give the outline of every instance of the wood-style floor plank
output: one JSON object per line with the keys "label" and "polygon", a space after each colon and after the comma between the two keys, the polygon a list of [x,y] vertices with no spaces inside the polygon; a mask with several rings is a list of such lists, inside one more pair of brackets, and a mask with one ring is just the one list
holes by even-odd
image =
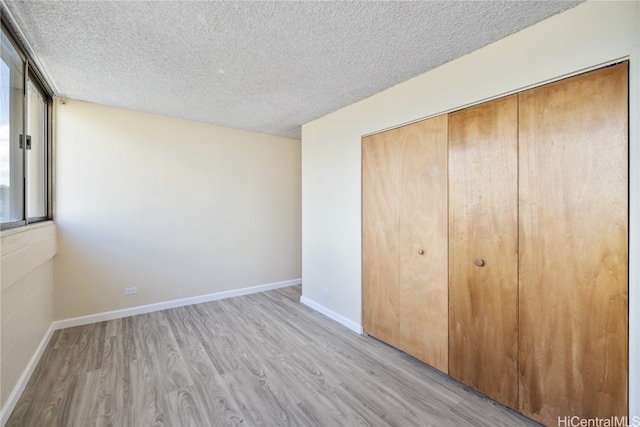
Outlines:
{"label": "wood-style floor plank", "polygon": [[537,424],[473,391],[412,357],[372,338],[358,335],[299,303],[300,286],[184,307],[56,331],[53,336],[6,426],[115,426],[120,427],[161,426],[533,426]]}

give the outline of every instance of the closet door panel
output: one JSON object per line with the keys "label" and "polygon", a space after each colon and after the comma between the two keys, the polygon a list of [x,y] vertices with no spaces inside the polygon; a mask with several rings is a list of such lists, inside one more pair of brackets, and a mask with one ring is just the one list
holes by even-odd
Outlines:
{"label": "closet door panel", "polygon": [[363,138],[362,143],[362,234],[363,326],[364,332],[396,347],[400,346],[400,303],[399,282],[400,278],[399,196],[399,185],[400,169],[399,142],[390,131]]}
{"label": "closet door panel", "polygon": [[447,247],[448,243],[447,228],[447,115],[432,118],[396,130],[396,135],[400,143],[401,158],[400,191],[400,317],[401,349],[419,359],[447,373],[448,361],[448,320]]}
{"label": "closet door panel", "polygon": [[448,361],[447,273],[447,116],[440,116],[364,138],[362,142],[363,274],[363,324],[365,332],[404,351],[446,373]]}
{"label": "closet door panel", "polygon": [[517,363],[518,359],[517,266],[517,162],[518,126],[517,119],[518,103],[517,96],[510,96],[450,114],[449,122],[449,366],[451,376],[507,406],[518,407]]}
{"label": "closet door panel", "polygon": [[527,91],[520,95],[520,296],[520,409],[526,415],[546,424],[555,425],[559,416],[573,415],[588,419],[627,415],[628,335],[628,255],[627,251],[628,223],[628,101],[627,64],[621,64]]}

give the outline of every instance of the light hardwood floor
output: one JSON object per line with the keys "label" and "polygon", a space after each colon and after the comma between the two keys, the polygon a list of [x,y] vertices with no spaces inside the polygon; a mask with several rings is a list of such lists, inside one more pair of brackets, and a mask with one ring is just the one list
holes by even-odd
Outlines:
{"label": "light hardwood floor", "polygon": [[268,292],[184,307],[56,331],[6,426],[225,426],[229,425],[300,426],[537,426],[534,422],[480,395],[425,364],[370,337],[358,335],[299,303],[301,288],[297,286]]}

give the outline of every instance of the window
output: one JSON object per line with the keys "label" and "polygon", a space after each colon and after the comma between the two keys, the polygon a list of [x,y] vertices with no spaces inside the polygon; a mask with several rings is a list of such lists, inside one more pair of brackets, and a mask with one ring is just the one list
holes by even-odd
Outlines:
{"label": "window", "polygon": [[45,220],[51,217],[49,168],[51,95],[41,83],[42,81],[26,56],[15,42],[8,28],[2,24],[0,74],[0,224],[3,229]]}

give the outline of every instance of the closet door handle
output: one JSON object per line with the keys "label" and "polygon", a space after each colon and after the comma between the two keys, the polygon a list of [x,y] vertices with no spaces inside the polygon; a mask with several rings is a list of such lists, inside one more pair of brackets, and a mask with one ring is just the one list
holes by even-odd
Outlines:
{"label": "closet door handle", "polygon": [[478,265],[476,266],[481,267],[485,265],[485,261],[482,259],[479,258],[475,260],[475,265]]}
{"label": "closet door handle", "polygon": [[423,255],[424,254],[424,250],[420,249],[419,248],[418,253],[419,255]]}

